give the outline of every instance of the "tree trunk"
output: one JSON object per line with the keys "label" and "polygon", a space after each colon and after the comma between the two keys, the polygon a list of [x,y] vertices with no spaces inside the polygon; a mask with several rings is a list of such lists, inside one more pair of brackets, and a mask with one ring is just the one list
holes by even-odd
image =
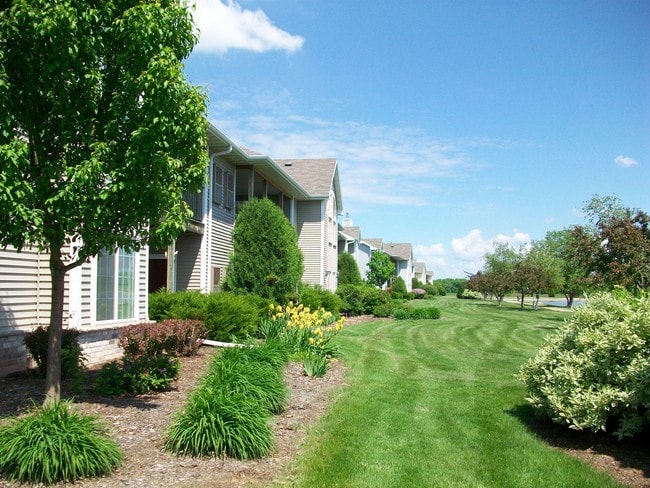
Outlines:
{"label": "tree trunk", "polygon": [[51,302],[50,323],[48,333],[48,344],[47,367],[45,385],[45,394],[44,405],[56,402],[60,400],[61,392],[61,354],[64,298],[66,269],[61,259],[60,249],[53,249],[50,254],[51,290]]}
{"label": "tree trunk", "polygon": [[521,294],[520,309],[521,310],[523,311],[524,309],[524,303],[525,295],[524,290],[521,290]]}
{"label": "tree trunk", "polygon": [[572,308],[574,298],[573,294],[565,294],[565,296],[567,303],[567,308]]}

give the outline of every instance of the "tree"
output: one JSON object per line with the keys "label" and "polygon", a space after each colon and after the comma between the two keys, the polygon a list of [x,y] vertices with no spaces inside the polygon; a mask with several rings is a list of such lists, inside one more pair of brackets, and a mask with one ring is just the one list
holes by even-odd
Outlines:
{"label": "tree", "polygon": [[495,295],[500,306],[506,294],[516,288],[512,280],[515,266],[522,260],[520,254],[513,248],[507,244],[503,243],[495,244],[494,252],[486,254],[485,259],[486,262],[483,277],[485,290]]}
{"label": "tree", "polygon": [[395,271],[395,265],[388,254],[380,251],[377,251],[372,254],[368,264],[369,269],[367,273],[367,279],[369,283],[378,287],[383,287]]}
{"label": "tree", "polygon": [[250,293],[274,300],[279,303],[285,303],[291,294],[296,294],[303,272],[303,257],[297,242],[297,233],[280,208],[268,199],[255,199],[245,203],[238,214],[233,231],[233,249],[226,275],[225,288],[240,293]]}
{"label": "tree", "polygon": [[616,197],[600,197],[596,195],[585,205],[584,210],[592,226],[575,226],[571,232],[573,251],[577,261],[586,271],[585,282],[591,286],[612,288],[618,285],[632,291],[647,289],[650,284],[650,216],[642,210],[625,208]]}
{"label": "tree", "polygon": [[48,253],[52,287],[45,404],[60,399],[61,345],[65,273],[101,252],[113,252],[119,247],[131,252],[147,245],[164,246],[182,230],[190,211],[181,201],[184,190],[200,188],[206,169],[206,100],[204,94],[185,80],[182,64],[196,42],[191,15],[180,0],[103,2],[34,0],[2,3],[0,11],[0,246],[22,249],[32,245]]}
{"label": "tree", "polygon": [[347,253],[342,253],[338,255],[338,285],[349,284],[355,285],[362,284],[362,279],[356,262],[351,254]]}
{"label": "tree", "polygon": [[559,231],[549,231],[543,240],[538,242],[534,243],[533,248],[546,255],[550,263],[549,267],[553,276],[552,282],[549,286],[549,290],[559,291],[564,294],[568,308],[572,307],[574,298],[585,291],[585,280],[588,275],[588,271],[577,262],[576,258],[571,229],[564,229]]}

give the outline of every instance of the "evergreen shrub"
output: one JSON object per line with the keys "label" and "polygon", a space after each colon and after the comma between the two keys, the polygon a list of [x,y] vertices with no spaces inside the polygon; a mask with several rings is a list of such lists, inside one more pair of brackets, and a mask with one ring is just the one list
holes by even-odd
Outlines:
{"label": "evergreen shrub", "polygon": [[205,311],[206,295],[197,291],[191,291],[169,292],[163,289],[149,294],[149,316],[151,319],[159,322],[165,319],[174,319],[205,320]]}
{"label": "evergreen shrub", "polygon": [[245,338],[256,334],[261,317],[258,302],[247,295],[239,295],[229,292],[219,292],[206,295],[205,318],[205,325],[207,329],[207,334],[209,339],[220,341],[228,341],[234,338]]}

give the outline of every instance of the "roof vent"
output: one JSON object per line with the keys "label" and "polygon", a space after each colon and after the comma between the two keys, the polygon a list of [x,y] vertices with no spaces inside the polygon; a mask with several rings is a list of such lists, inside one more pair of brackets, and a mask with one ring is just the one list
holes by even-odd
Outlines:
{"label": "roof vent", "polygon": [[291,167],[293,164],[294,163],[290,161],[286,161],[284,164],[285,167]]}

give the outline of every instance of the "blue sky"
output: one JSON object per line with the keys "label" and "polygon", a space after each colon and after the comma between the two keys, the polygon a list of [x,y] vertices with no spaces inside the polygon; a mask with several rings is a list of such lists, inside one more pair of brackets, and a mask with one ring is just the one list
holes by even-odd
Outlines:
{"label": "blue sky", "polygon": [[365,238],[383,238],[385,242],[411,242],[417,260],[425,261],[436,278],[459,277],[482,268],[482,257],[499,241],[516,245],[543,239],[546,232],[586,222],[579,209],[595,194],[618,196],[626,206],[650,211],[650,1],[572,1],[298,0],[196,0],[195,20],[202,36],[185,67],[190,82],[205,87],[210,99],[208,119],[237,143],[277,159],[307,157],[338,158],[344,207]]}

